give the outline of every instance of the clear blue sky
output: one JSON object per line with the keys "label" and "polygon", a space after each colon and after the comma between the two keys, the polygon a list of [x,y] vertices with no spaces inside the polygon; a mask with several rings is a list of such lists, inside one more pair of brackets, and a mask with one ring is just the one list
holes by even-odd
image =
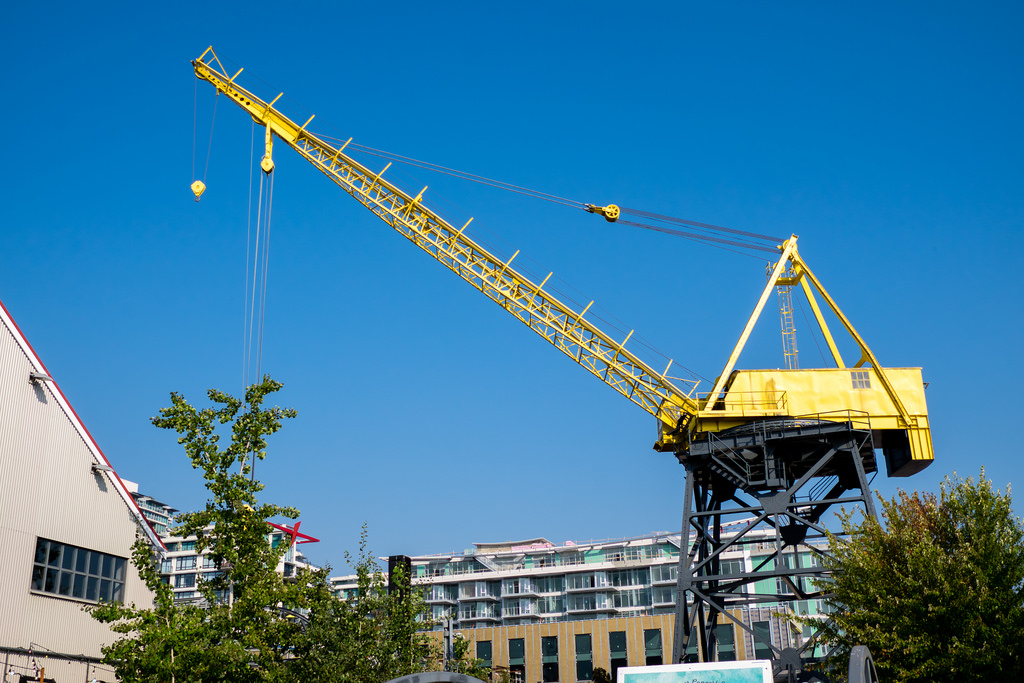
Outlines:
{"label": "clear blue sky", "polygon": [[[195,81],[189,61],[210,45],[294,109],[317,113],[316,124],[363,144],[584,201],[628,206],[766,234],[799,234],[802,253],[887,366],[923,366],[934,433],[935,465],[910,480],[874,480],[884,494],[900,486],[934,491],[945,474],[986,472],[1000,487],[1022,479],[1019,419],[1024,153],[1020,3],[696,3],[295,3],[14,4],[6,9],[0,71],[7,133],[2,171],[0,296],[118,471],[154,496],[184,509],[200,506],[206,493],[171,434],[148,425],[173,389],[198,402],[208,387],[241,390],[250,119],[227,101],[219,103],[204,200],[192,201],[193,110],[198,120],[197,166],[204,163],[214,90]],[[558,542],[679,529],[684,473],[672,456],[653,452],[654,422],[405,241],[281,144],[277,162],[263,368],[286,384],[279,402],[299,409],[260,468],[268,500],[301,508],[304,530],[323,540],[309,554],[341,571],[365,520],[377,554],[459,551],[473,542],[543,536]],[[396,168],[393,178],[462,215],[543,277],[549,270],[677,362],[711,379],[720,371],[764,281],[763,262],[505,193]],[[776,318],[771,307],[740,366],[777,367],[782,363]],[[798,314],[802,366],[820,363],[819,351]]]}

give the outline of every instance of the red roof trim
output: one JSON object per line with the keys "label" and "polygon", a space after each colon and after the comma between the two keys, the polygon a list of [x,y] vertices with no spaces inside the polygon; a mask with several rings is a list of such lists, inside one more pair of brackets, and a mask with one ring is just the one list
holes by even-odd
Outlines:
{"label": "red roof trim", "polygon": [[[166,547],[142,512],[138,505],[109,461],[55,380],[51,384],[53,389],[59,394],[63,406],[70,411],[71,415],[83,434],[87,436],[96,456],[102,459],[102,463],[112,468],[110,472],[116,480],[117,487],[122,498],[134,511],[138,519],[143,522],[151,541],[166,551]],[[0,306],[3,310],[4,316],[14,328],[21,341],[31,354],[33,360],[48,376],[52,376],[1,299]]]}

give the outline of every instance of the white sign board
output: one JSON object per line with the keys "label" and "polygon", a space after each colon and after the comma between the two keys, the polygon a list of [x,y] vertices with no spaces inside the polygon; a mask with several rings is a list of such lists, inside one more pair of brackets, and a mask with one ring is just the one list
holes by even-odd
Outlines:
{"label": "white sign board", "polygon": [[749,660],[751,661],[715,662],[618,668],[617,683],[773,683],[771,662],[766,660]]}

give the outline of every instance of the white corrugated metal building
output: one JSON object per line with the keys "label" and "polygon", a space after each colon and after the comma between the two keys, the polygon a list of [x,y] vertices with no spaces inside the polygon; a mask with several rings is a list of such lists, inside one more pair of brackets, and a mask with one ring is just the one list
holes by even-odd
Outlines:
{"label": "white corrugated metal building", "polygon": [[121,481],[2,303],[0,303],[0,549],[0,654],[7,681],[15,681],[45,667],[45,678],[60,681],[115,680],[108,666],[98,665],[101,645],[112,642],[116,635],[82,609],[102,599],[150,605],[152,597],[130,563],[131,546],[140,532],[159,548],[160,542]]}

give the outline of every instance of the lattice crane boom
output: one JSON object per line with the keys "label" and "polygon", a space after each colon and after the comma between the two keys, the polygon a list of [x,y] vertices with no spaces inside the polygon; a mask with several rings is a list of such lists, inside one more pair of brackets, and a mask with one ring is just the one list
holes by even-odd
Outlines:
{"label": "lattice crane boom", "polygon": [[[234,82],[240,72],[228,77],[211,47],[193,62],[195,73],[248,112],[256,122],[266,127],[266,153],[260,165],[267,174],[273,170],[272,150],[273,136],[277,136],[369,210],[601,380],[658,419],[670,431],[690,422],[698,411],[698,404],[664,374],[655,370],[624,347],[629,337],[619,342],[586,317],[589,307],[577,311],[544,288],[550,275],[537,284],[512,267],[515,256],[503,262],[465,234],[467,224],[457,229],[423,203],[425,188],[413,197],[375,172],[345,154],[346,143],[337,148],[305,129],[313,117],[301,126],[273,107],[279,97],[268,103]],[[585,205],[586,210],[603,215],[617,214],[616,208]]]}

